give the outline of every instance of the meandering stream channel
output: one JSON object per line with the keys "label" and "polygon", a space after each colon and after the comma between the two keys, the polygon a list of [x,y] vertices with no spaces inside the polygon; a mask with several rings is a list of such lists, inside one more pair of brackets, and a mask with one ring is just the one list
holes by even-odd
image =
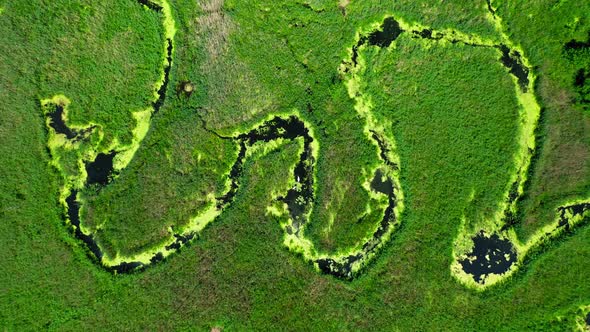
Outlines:
{"label": "meandering stream channel", "polygon": [[[75,185],[67,179],[62,194],[67,216],[76,237],[85,243],[91,255],[106,269],[119,273],[134,272],[162,260],[196,238],[200,230],[215,219],[233,201],[238,190],[248,149],[258,144],[283,140],[303,142],[303,148],[292,174],[293,187],[277,199],[284,204],[289,220],[284,229],[292,244],[289,248],[303,253],[303,257],[323,272],[344,279],[351,279],[361,271],[390,238],[399,223],[402,210],[400,203],[401,189],[399,182],[397,156],[393,157],[392,140],[378,128],[370,128],[368,124],[373,122],[371,113],[359,113],[367,123],[367,135],[375,144],[381,165],[369,175],[370,190],[373,194],[383,198],[382,217],[369,238],[345,254],[329,255],[316,252],[309,240],[305,238],[305,228],[314,205],[315,193],[314,177],[316,164],[312,128],[297,114],[276,115],[247,132],[230,137],[215,134],[221,139],[234,141],[240,149],[228,175],[231,184],[225,193],[217,198],[208,216],[186,231],[171,234],[169,243],[138,256],[107,258],[91,233],[85,233],[81,224],[79,192],[89,186],[104,188],[123,169],[115,169],[114,162],[117,155],[128,151],[115,149],[96,153],[93,157],[84,161],[85,174],[79,179],[84,185]],[[486,280],[489,275],[502,275],[514,270],[517,265],[522,263],[530,249],[542,242],[587,221],[590,214],[590,202],[575,202],[560,207],[555,227],[543,230],[546,235],[524,245],[505,233],[520,220],[514,217],[517,202],[523,195],[531,157],[536,148],[534,133],[537,124],[539,108],[535,101],[533,72],[521,52],[510,45],[508,39],[504,42],[482,41],[451,30],[438,31],[428,28],[409,25],[391,16],[386,16],[378,28],[360,34],[350,49],[350,57],[343,60],[343,68],[348,80],[362,80],[359,76],[363,49],[369,47],[388,48],[401,34],[409,34],[413,38],[492,48],[498,50],[498,60],[514,78],[519,97],[528,102],[522,102],[524,122],[522,133],[525,142],[520,157],[519,169],[512,187],[501,207],[503,211],[502,228],[498,229],[482,226],[475,235],[467,232],[459,236],[471,240],[471,251],[455,252],[456,261],[452,270],[459,280],[469,285],[487,286]],[[101,129],[93,125],[82,129],[68,127],[64,115],[67,105],[61,101],[44,101],[54,108],[46,113],[49,135],[63,135],[67,142],[85,142],[93,131]],[[174,55],[174,33],[168,30],[164,46],[165,60],[162,70],[163,79],[157,90],[157,97],[152,103],[151,117],[157,114],[164,105],[168,91],[169,77]],[[137,0],[140,4],[163,15],[165,20],[171,21],[169,4],[163,0],[161,4],[148,0]],[[488,2],[492,17],[497,18],[496,14]],[[203,128],[212,132],[202,119]],[[353,98],[361,97],[363,92],[358,92]]]}

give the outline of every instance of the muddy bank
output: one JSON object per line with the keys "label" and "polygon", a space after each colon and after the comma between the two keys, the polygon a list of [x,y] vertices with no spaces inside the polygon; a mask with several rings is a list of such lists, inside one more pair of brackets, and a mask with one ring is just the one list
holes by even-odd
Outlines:
{"label": "muddy bank", "polygon": [[477,283],[483,284],[486,276],[490,274],[501,274],[507,272],[516,261],[517,256],[512,244],[509,240],[499,238],[497,234],[487,237],[483,231],[471,239],[474,243],[473,251],[467,254],[468,257],[460,262],[463,268],[464,272],[471,275]]}

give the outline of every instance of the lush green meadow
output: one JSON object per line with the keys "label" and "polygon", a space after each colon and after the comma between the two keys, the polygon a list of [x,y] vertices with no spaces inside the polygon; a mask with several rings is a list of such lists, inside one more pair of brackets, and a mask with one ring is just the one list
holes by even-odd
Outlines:
{"label": "lush green meadow", "polygon": [[[575,0],[485,1],[232,0],[0,1],[0,200],[0,329],[8,331],[39,330],[232,330],[439,331],[587,330],[584,320],[590,313],[590,229],[587,211],[577,226],[540,242],[535,235],[553,226],[559,206],[590,200],[590,3]],[[518,266],[496,284],[478,289],[451,270],[463,241],[480,229],[494,230],[499,207],[512,192],[516,174],[521,175],[523,190],[513,204],[517,215],[510,235],[528,245]],[[240,137],[275,117],[297,116],[312,136],[313,195],[301,243],[291,246],[285,240],[291,225],[281,197],[300,184],[295,174],[303,149],[302,137],[252,143],[241,160]],[[368,188],[376,169],[384,170],[395,184],[397,222],[350,281],[323,273],[312,262],[318,257],[339,257],[360,248],[378,227],[386,199]],[[109,263],[163,250],[175,235],[197,228],[196,237],[161,261],[125,275],[108,270]],[[106,258],[101,262],[74,233],[65,197],[76,191],[83,231],[91,233]],[[87,165],[100,153],[118,152],[108,185],[85,184]],[[527,93],[502,61],[501,44],[520,52],[530,73]],[[387,17],[394,17],[404,31],[387,46],[360,42],[379,28]],[[80,140],[60,136],[49,118],[56,105],[65,108],[65,125],[81,133]],[[527,132],[523,113],[540,106],[534,150],[521,143]],[[237,159],[242,161],[234,198],[220,209],[213,209],[232,186],[230,178]],[[524,168],[517,160],[521,152],[530,153],[531,165]],[[379,145],[372,132],[388,144],[389,150]]]}

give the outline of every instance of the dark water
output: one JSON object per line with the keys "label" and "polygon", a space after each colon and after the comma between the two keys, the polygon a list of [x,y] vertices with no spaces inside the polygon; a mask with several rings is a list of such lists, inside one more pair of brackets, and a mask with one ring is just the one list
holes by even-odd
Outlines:
{"label": "dark water", "polygon": [[580,41],[572,39],[564,45],[564,50],[568,53],[588,49],[590,49],[590,30],[588,33],[588,40],[584,42],[585,41]]}
{"label": "dark water", "polygon": [[445,35],[441,34],[440,33],[435,36],[432,31],[433,30],[428,29],[424,29],[422,30],[412,31],[415,37],[426,39],[435,40],[439,40],[443,38],[444,36]]}
{"label": "dark water", "polygon": [[175,240],[173,243],[165,247],[167,251],[168,250],[173,250],[171,249],[177,250],[181,248],[181,246],[186,244],[193,239],[197,237],[197,234],[192,233],[190,234],[184,235],[178,234],[174,234]]}
{"label": "dark water", "polygon": [[68,217],[71,223],[74,227],[75,236],[84,242],[91,253],[99,260],[101,259],[103,255],[101,251],[93,237],[82,232],[80,228],[80,206],[77,200],[78,191],[73,191],[66,199]]}
{"label": "dark water", "polygon": [[331,258],[318,259],[316,262],[319,268],[323,273],[332,275],[339,278],[349,280],[353,279],[355,275],[352,270],[353,264],[362,259],[369,254],[373,253],[382,242],[383,235],[387,233],[394,223],[396,218],[394,213],[394,209],[396,205],[396,198],[394,192],[394,188],[393,181],[389,178],[383,179],[383,173],[378,169],[371,183],[371,190],[388,195],[388,205],[379,226],[368,241],[364,243],[360,252],[354,255],[344,258],[342,262],[337,262]]}
{"label": "dark water", "polygon": [[139,3],[147,7],[152,10],[157,11],[155,12],[160,12],[164,9],[161,6],[149,0],[137,0],[138,2]]}
{"label": "dark water", "polygon": [[398,38],[400,34],[404,32],[404,30],[400,28],[399,24],[396,20],[391,17],[387,17],[381,25],[380,29],[372,32],[367,36],[361,36],[357,44],[352,47],[352,55],[351,59],[354,66],[358,65],[357,64],[358,56],[358,50],[360,46],[366,43],[372,46],[386,47],[390,46],[393,41]]}
{"label": "dark water", "polygon": [[377,143],[379,147],[379,155],[381,159],[385,162],[385,164],[395,170],[397,170],[398,166],[393,162],[389,159],[388,154],[389,154],[391,150],[384,139],[376,132],[371,130],[372,136],[372,137]]}
{"label": "dark water", "polygon": [[[511,242],[507,240],[500,239],[497,233],[488,238],[483,232],[472,238],[474,242],[474,247],[472,252],[468,254],[468,258],[464,260],[460,261],[464,271],[468,274],[472,275],[474,280],[479,283],[482,283],[485,276],[492,273],[497,274],[501,274],[509,270],[512,265],[516,260],[517,257]],[[508,258],[504,257],[508,254]]]}
{"label": "dark water", "polygon": [[64,107],[61,105],[55,105],[55,109],[54,112],[49,113],[50,120],[50,126],[54,129],[56,133],[60,134],[64,134],[68,139],[72,139],[76,137],[77,133],[69,128],[65,123],[63,116],[64,111]]}
{"label": "dark water", "polygon": [[237,159],[230,171],[229,177],[231,182],[230,186],[230,190],[224,195],[217,198],[218,201],[217,208],[221,209],[232,201],[236,194],[238,189],[238,181],[241,176],[243,169],[243,165],[246,153],[247,148],[244,142],[239,143],[240,148]]}
{"label": "dark water", "polygon": [[140,269],[145,267],[144,263],[138,262],[123,262],[121,264],[107,268],[109,271],[114,272],[118,274],[125,274],[139,271]]}
{"label": "dark water", "polygon": [[587,74],[585,68],[582,68],[578,70],[574,79],[574,86],[580,88],[584,87],[586,83],[590,78],[590,69]]}
{"label": "dark water", "polygon": [[342,263],[339,263],[330,258],[320,259],[316,261],[320,270],[326,274],[332,275],[338,278],[349,280],[353,279],[352,267],[355,262],[361,259],[364,255],[359,254],[346,257]]}
{"label": "dark water", "polygon": [[98,184],[103,186],[108,184],[110,178],[113,173],[113,160],[116,155],[116,152],[110,152],[106,154],[102,153],[98,154],[95,160],[91,162],[87,162],[85,166],[88,176],[87,181],[87,185]]}
{"label": "dark water", "polygon": [[585,318],[585,321],[586,325],[590,327],[590,313],[588,313]]}
{"label": "dark water", "polygon": [[[80,228],[80,204],[77,200],[78,191],[73,191],[66,199],[67,213],[68,218],[74,229],[74,236],[84,242],[92,256],[99,262],[103,256],[103,254],[95,240],[94,236],[83,233]],[[107,185],[113,172],[113,162],[116,152],[112,151],[106,154],[102,153],[97,155],[96,159],[91,162],[86,162],[85,166],[88,176],[86,185],[97,184],[103,186]],[[63,105],[55,105],[55,111],[48,114],[50,121],[50,126],[59,134],[64,134],[67,138],[75,141],[85,138],[85,136],[96,128],[92,127],[79,131],[73,130],[66,125],[63,117],[64,109]],[[172,41],[167,39],[167,57],[170,64],[164,68],[165,78],[163,83],[158,92],[159,99],[152,104],[156,112],[163,106],[169,78],[170,66],[172,59]],[[139,262],[126,262],[117,266],[111,267],[105,267],[107,270],[118,273],[127,273],[137,270],[145,265]],[[161,12],[163,8],[159,5],[149,0],[138,0],[139,3],[157,12]],[[158,261],[163,259],[163,255],[159,252],[152,260]]]}
{"label": "dark water", "polygon": [[[290,189],[285,196],[279,199],[286,203],[293,222],[290,232],[297,234],[307,220],[306,214],[311,208],[314,200],[313,183],[313,174],[315,161],[312,156],[311,146],[313,139],[302,120],[292,116],[287,118],[276,117],[251,131],[233,138],[240,146],[238,157],[230,172],[231,186],[227,193],[219,199],[218,209],[222,209],[232,202],[239,187],[239,180],[242,175],[246,149],[259,142],[269,142],[280,138],[291,140],[303,137],[304,143],[304,149],[296,166],[293,173],[294,178],[300,185],[296,188]],[[383,176],[382,171],[377,171],[371,183],[372,190],[388,195],[389,199],[389,204],[379,227],[375,232],[371,240],[363,245],[362,252],[348,257],[340,264],[331,259],[323,259],[316,261],[323,272],[344,279],[349,279],[353,277],[352,268],[353,264],[375,249],[381,242],[381,237],[389,228],[395,217],[393,210],[395,206],[395,199],[392,180]],[[108,154],[100,154],[95,161],[87,165],[89,176],[88,184],[97,183],[108,186],[109,175],[112,170],[112,159],[116,154],[113,152]],[[80,232],[79,206],[74,192],[67,200],[69,217],[76,229],[76,237],[85,242],[90,250],[99,260],[103,255],[93,237]],[[139,262],[127,262],[106,269],[116,273],[129,273],[142,269],[147,266]],[[175,241],[166,247],[167,250],[177,250],[198,236],[194,234],[183,235],[174,233]],[[164,260],[163,253],[157,253],[150,260],[150,265]]]}
{"label": "dark water", "polygon": [[[583,203],[579,204],[567,206],[558,208],[558,212],[559,218],[558,227],[564,227],[566,231],[570,231],[570,224],[568,223],[569,219],[566,216],[566,212],[570,213],[575,217],[583,215],[586,211],[590,211],[590,203]],[[589,217],[585,219],[590,219]]]}
{"label": "dark water", "polygon": [[309,130],[302,121],[292,115],[291,117],[285,119],[277,117],[267,122],[263,125],[245,134],[238,136],[237,139],[241,141],[244,146],[251,146],[258,142],[269,142],[279,138],[291,140],[302,137],[304,141],[304,149],[296,166],[293,174],[295,181],[299,183],[299,187],[290,189],[285,196],[279,199],[283,201],[287,204],[290,215],[293,220],[293,232],[298,232],[299,228],[305,221],[305,213],[311,208],[311,204],[313,200],[313,168],[314,162],[311,152],[311,145],[314,139],[309,135]]}
{"label": "dark water", "polygon": [[392,181],[388,178],[387,177],[385,181],[382,180],[383,176],[382,171],[378,169],[375,174],[374,178],[371,182],[371,187],[374,191],[382,193],[389,196],[393,194],[393,190],[394,190]]}
{"label": "dark water", "polygon": [[[305,214],[309,212],[313,204],[313,174],[315,161],[312,156],[311,144],[313,140],[303,122],[295,117],[285,118],[276,117],[251,131],[233,138],[222,138],[235,140],[239,146],[238,157],[230,172],[231,187],[225,195],[218,198],[218,208],[222,209],[232,202],[239,187],[239,180],[242,174],[245,156],[247,148],[258,142],[269,142],[278,138],[289,139],[304,138],[304,150],[292,174],[300,186],[291,189],[280,199],[286,203],[293,222],[293,228],[288,232],[298,234],[301,227],[306,221]],[[389,203],[379,226],[369,241],[363,244],[361,252],[347,257],[339,264],[330,258],[315,261],[323,272],[344,279],[353,278],[352,265],[371,253],[382,243],[381,238],[392,226],[395,221],[394,209],[396,205],[393,181],[389,178],[383,179],[382,171],[377,171],[371,183],[372,190],[387,195]],[[467,260],[461,262],[465,272],[473,275],[475,280],[479,282],[482,276],[489,273],[501,273],[507,271],[516,259],[511,243],[500,239],[497,235],[487,238],[482,233],[474,238],[475,248],[469,255],[475,259],[472,263]],[[353,47],[352,62],[356,65],[359,47],[366,43],[373,46],[388,47],[404,31],[393,18],[386,18],[380,29],[360,38],[358,44]],[[89,176],[87,184],[107,185],[112,171],[112,164],[115,152],[100,154],[95,161],[86,165]],[[521,88],[525,89],[528,84],[528,68],[524,67],[519,53],[508,50],[505,46],[501,46],[503,64],[509,68],[511,73],[518,78]],[[98,259],[103,256],[93,238],[79,231],[79,207],[75,194],[68,198],[68,213],[76,228],[76,236],[82,239]],[[156,113],[161,108],[165,100],[169,80],[170,66],[164,67],[165,79],[158,92],[158,99],[153,105]],[[389,150],[385,141],[376,133],[371,137],[377,141],[379,148],[379,155],[385,164],[394,169],[398,167],[387,156]],[[118,273],[129,273],[145,267],[141,262],[127,262],[108,269]],[[194,234],[183,235],[174,234],[175,241],[165,248],[169,250],[178,250],[198,235]],[[444,38],[439,33],[435,37],[430,29],[412,32],[421,38],[436,39]],[[161,7],[147,0],[137,0],[155,11],[162,11]],[[167,40],[167,58],[171,65],[172,61],[173,44],[171,40]],[[150,263],[156,263],[164,259],[162,252],[151,257]],[[488,262],[485,258],[486,254],[491,258]],[[505,253],[509,255],[508,259],[503,258]]]}
{"label": "dark water", "polygon": [[528,79],[529,69],[523,64],[521,55],[518,51],[510,50],[506,45],[501,45],[497,48],[503,53],[500,59],[503,65],[509,69],[510,69],[510,73],[516,77],[520,87],[523,92],[527,92],[529,83],[529,77]]}
{"label": "dark water", "polygon": [[493,8],[491,4],[491,0],[486,0],[488,12],[489,11],[495,19],[496,16],[496,12]]}
{"label": "dark water", "polygon": [[394,40],[398,38],[400,34],[404,31],[396,20],[391,17],[387,17],[384,21],[381,27],[381,30],[373,31],[368,37],[368,41],[369,45],[377,46],[382,47],[389,47]]}
{"label": "dark water", "polygon": [[154,114],[158,113],[163,105],[165,101],[168,86],[169,82],[169,76],[171,68],[173,57],[173,44],[171,39],[167,39],[167,46],[166,50],[167,64],[164,68],[164,80],[157,93],[159,98],[153,103]]}

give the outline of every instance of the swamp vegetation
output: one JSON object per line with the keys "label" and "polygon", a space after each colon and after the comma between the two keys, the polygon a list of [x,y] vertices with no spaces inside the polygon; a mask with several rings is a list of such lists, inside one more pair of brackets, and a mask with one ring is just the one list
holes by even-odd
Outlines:
{"label": "swamp vegetation", "polygon": [[0,93],[1,97],[0,242],[6,253],[0,264],[0,327],[6,330],[109,330],[208,330],[218,327],[228,330],[587,330],[590,313],[590,263],[590,29],[590,4],[578,1],[458,1],[216,0],[26,1],[0,0]]}

